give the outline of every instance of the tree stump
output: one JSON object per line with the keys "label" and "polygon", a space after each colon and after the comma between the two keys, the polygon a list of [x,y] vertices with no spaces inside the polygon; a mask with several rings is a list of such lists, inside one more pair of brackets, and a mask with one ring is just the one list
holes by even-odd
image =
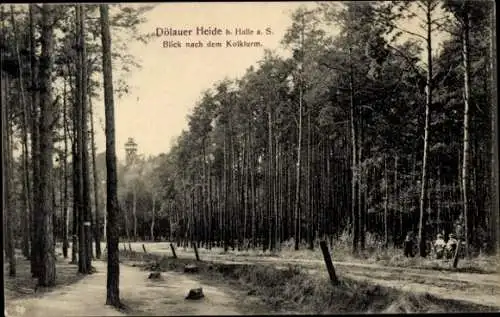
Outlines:
{"label": "tree stump", "polygon": [[204,296],[202,288],[200,287],[201,288],[191,289],[185,299],[192,300],[197,300],[203,298]]}
{"label": "tree stump", "polygon": [[159,263],[158,262],[154,262],[150,264],[149,269],[152,271],[160,271],[161,268]]}
{"label": "tree stump", "polygon": [[199,270],[198,266],[197,266],[193,264],[189,264],[184,267],[184,272],[187,273],[197,273]]}
{"label": "tree stump", "polygon": [[159,272],[151,272],[148,277],[148,279],[154,279],[156,280],[161,279],[161,273]]}

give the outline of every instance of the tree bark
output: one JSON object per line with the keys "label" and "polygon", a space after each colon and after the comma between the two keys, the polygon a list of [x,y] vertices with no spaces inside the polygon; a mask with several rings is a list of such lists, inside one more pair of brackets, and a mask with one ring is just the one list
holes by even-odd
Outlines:
{"label": "tree bark", "polygon": [[29,217],[31,209],[31,196],[29,172],[28,155],[28,108],[25,97],[25,93],[23,81],[24,80],[22,70],[22,62],[19,49],[19,43],[17,25],[14,15],[14,6],[11,4],[11,21],[13,29],[15,45],[16,57],[19,68],[18,86],[21,99],[21,104],[23,116],[22,119],[22,148],[23,154],[22,158],[23,164],[23,206],[21,218],[21,225],[23,229],[22,249],[24,257],[29,258],[30,254],[30,234]]}
{"label": "tree bark", "polygon": [[155,205],[156,201],[155,200],[155,194],[153,194],[152,197],[152,220],[150,230],[151,237],[151,241],[154,241],[154,234],[155,216]]}
{"label": "tree bark", "polygon": [[74,114],[73,123],[75,131],[75,151],[73,159],[75,162],[74,168],[75,182],[74,197],[77,213],[78,255],[78,271],[85,274],[86,270],[85,266],[87,262],[86,258],[85,233],[83,223],[84,223],[83,194],[83,161],[82,157],[83,149],[83,138],[82,134],[83,130],[82,125],[83,118],[82,105],[82,93],[83,89],[82,85],[83,63],[81,53],[81,41],[82,33],[80,27],[80,14],[81,6],[77,4],[75,6],[75,12],[76,48],[76,70],[74,104]]}
{"label": "tree bark", "polygon": [[117,307],[121,306],[119,294],[119,252],[118,248],[119,238],[119,214],[117,194],[117,178],[115,140],[115,128],[112,68],[111,53],[111,43],[108,7],[106,4],[100,4],[100,15],[101,33],[103,56],[104,100],[105,98],[105,113],[106,155],[107,183],[107,248],[108,252],[107,261],[107,291],[106,304]]}
{"label": "tree bark", "polygon": [[89,111],[90,121],[91,135],[92,157],[93,179],[94,198],[95,210],[95,221],[94,232],[95,244],[96,258],[100,260],[101,254],[101,234],[100,217],[99,194],[99,181],[97,172],[96,161],[96,152],[95,135],[93,113],[93,109],[92,100],[89,96]]}
{"label": "tree bark", "polygon": [[427,50],[427,63],[426,94],[425,116],[424,137],[423,157],[422,168],[420,203],[420,211],[418,232],[419,252],[421,257],[426,257],[426,239],[425,235],[426,217],[425,213],[428,179],[427,171],[428,167],[428,153],[430,112],[430,108],[432,104],[432,92],[433,88],[432,81],[433,72],[432,57],[432,39],[431,35],[432,31],[432,19],[431,14],[432,10],[431,6],[432,6],[431,0],[426,0],[426,18],[427,34],[426,38]]}
{"label": "tree bark", "polygon": [[90,189],[89,169],[88,124],[88,119],[87,98],[88,94],[87,83],[87,62],[86,55],[85,32],[85,9],[84,5],[78,5],[79,25],[79,43],[81,67],[80,87],[81,113],[81,149],[80,147],[82,162],[82,216],[83,218],[81,222],[84,242],[83,245],[85,249],[83,261],[80,273],[88,274],[91,272],[92,246],[92,230],[91,226],[92,222],[91,216],[91,208],[90,204],[91,200]]}
{"label": "tree bark", "polygon": [[268,220],[267,218],[268,229],[269,237],[268,235],[269,245],[269,249],[272,250],[274,249],[273,233],[273,225],[272,221],[271,212],[273,209],[274,196],[273,175],[273,146],[272,115],[272,111],[270,102],[267,103],[268,121],[268,162],[267,191],[267,210]]}
{"label": "tree bark", "polygon": [[[470,149],[469,138],[469,119],[470,82],[469,48],[469,18],[468,13],[465,13],[463,24],[463,34],[462,53],[463,57],[464,73],[464,125],[463,129],[464,133],[463,140],[462,181],[463,195],[463,207],[465,242],[465,253],[468,257],[469,233],[469,203],[468,199],[469,189],[469,181],[468,183],[469,175],[469,153]],[[461,241],[462,237],[456,237]]]}
{"label": "tree bark", "polygon": [[52,76],[54,37],[54,23],[50,5],[43,4],[42,9],[42,23],[41,38],[42,50],[40,62],[40,106],[41,110],[40,117],[40,195],[41,201],[40,208],[42,216],[40,249],[41,255],[41,263],[38,282],[39,286],[55,286],[56,276],[55,256],[53,240],[53,217],[52,192],[54,184],[52,179],[53,163],[53,129],[55,113],[55,108],[53,103],[51,94],[52,84]]}
{"label": "tree bark", "polygon": [[[13,215],[14,211],[11,204],[12,200],[10,188],[12,187],[11,181],[12,159],[12,154],[10,144],[10,137],[12,133],[10,119],[10,107],[7,96],[9,89],[9,81],[7,77],[8,75],[1,71],[1,121],[5,133],[2,133],[2,184],[3,193],[2,194],[2,203],[5,219],[3,226],[4,231],[4,244],[6,256],[9,260],[9,276],[13,277],[16,276],[16,266],[15,247],[13,239]],[[2,23],[1,35],[3,35],[4,28],[4,24]],[[2,15],[4,13],[2,7]]]}
{"label": "tree bark", "polygon": [[500,225],[499,221],[500,215],[500,197],[498,188],[500,179],[499,174],[500,165],[499,162],[498,123],[498,108],[497,85],[497,77],[496,32],[496,2],[492,2],[492,6],[490,16],[491,20],[490,37],[490,59],[491,93],[491,126],[492,138],[491,151],[492,155],[491,164],[491,181],[492,203],[489,222],[489,232],[490,248],[492,253],[497,253],[500,248]]}
{"label": "tree bark", "polygon": [[[302,69],[303,65],[301,64],[301,69],[299,69],[299,105],[298,124],[297,147],[296,176],[295,200],[294,205],[294,216],[295,220],[294,224],[295,230],[294,236],[295,240],[295,244],[294,249],[299,250],[301,235],[300,195],[301,181],[301,172],[302,130],[302,123],[303,101],[303,73]],[[302,25],[300,41],[301,46],[300,48],[303,52],[304,32],[304,17],[302,17]],[[300,62],[303,63],[303,60]]]}
{"label": "tree bark", "polygon": [[354,79],[352,57],[352,52],[350,47],[349,52],[350,67],[349,80],[350,108],[350,118],[352,158],[352,163],[351,167],[352,175],[351,186],[352,195],[351,200],[352,228],[351,232],[352,236],[352,253],[355,254],[358,252],[359,233],[358,204],[358,192],[359,184],[358,179],[359,175],[358,158],[357,151],[358,153],[357,126],[357,118],[354,97]]}
{"label": "tree bark", "polygon": [[389,239],[388,236],[388,198],[389,200],[388,193],[388,185],[387,166],[386,157],[384,154],[384,179],[385,187],[384,208],[384,247],[387,248]]}
{"label": "tree bark", "polygon": [[[137,183],[137,179],[135,179],[133,185],[133,203],[132,207],[133,223],[133,237],[134,241],[137,241],[137,187],[136,189],[137,186],[136,181]],[[134,166],[135,164],[137,162],[134,162]]]}
{"label": "tree bark", "polygon": [[63,119],[64,141],[64,154],[62,162],[63,166],[63,205],[62,209],[63,211],[63,254],[64,258],[68,258],[68,253],[69,243],[68,239],[69,231],[69,221],[68,198],[68,170],[67,166],[68,148],[68,134],[67,111],[67,92],[66,79],[65,77],[63,87]]}
{"label": "tree bark", "polygon": [[41,261],[41,248],[40,244],[41,238],[41,211],[39,207],[41,203],[40,198],[40,179],[39,158],[40,154],[39,121],[39,97],[38,66],[39,62],[36,55],[35,23],[34,8],[34,4],[29,4],[29,11],[30,46],[31,90],[31,146],[32,148],[31,155],[33,179],[32,191],[33,189],[33,209],[31,215],[31,254],[30,262],[31,266],[31,272],[34,277],[38,277]]}
{"label": "tree bark", "polygon": [[312,192],[311,188],[312,188],[311,170],[312,162],[311,163],[312,150],[311,141],[312,143],[311,130],[311,110],[308,106],[307,123],[307,157],[307,194],[306,192],[307,197],[306,202],[307,200],[307,206],[309,213],[308,231],[309,249],[314,251],[314,212],[312,204]]}

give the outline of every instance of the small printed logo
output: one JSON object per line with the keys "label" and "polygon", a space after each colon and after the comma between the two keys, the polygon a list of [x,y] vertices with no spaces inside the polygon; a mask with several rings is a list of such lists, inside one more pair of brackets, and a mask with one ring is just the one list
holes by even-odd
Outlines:
{"label": "small printed logo", "polygon": [[17,314],[25,314],[23,313],[27,310],[22,306],[20,305],[16,305],[15,309]]}

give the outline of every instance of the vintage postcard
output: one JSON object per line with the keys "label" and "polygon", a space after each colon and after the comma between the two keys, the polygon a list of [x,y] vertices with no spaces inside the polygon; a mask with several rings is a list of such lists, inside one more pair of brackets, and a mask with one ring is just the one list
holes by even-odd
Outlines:
{"label": "vintage postcard", "polygon": [[239,2],[33,3],[0,4],[0,31],[4,312],[6,316],[218,315],[470,312],[500,311],[500,233],[496,18],[494,1],[446,0],[412,1]]}

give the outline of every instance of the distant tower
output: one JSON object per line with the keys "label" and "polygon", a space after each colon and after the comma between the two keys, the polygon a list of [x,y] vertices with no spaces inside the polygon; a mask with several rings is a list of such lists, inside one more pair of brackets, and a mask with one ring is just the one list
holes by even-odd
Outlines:
{"label": "distant tower", "polygon": [[126,165],[128,166],[132,165],[135,161],[137,154],[137,143],[135,143],[133,138],[129,137],[127,143],[125,143],[126,159]]}

